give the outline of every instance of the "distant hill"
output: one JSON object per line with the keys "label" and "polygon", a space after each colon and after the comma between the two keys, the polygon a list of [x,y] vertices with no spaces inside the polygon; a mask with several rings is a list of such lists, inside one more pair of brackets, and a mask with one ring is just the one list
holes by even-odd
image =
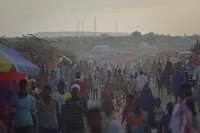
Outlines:
{"label": "distant hill", "polygon": [[34,35],[38,37],[43,37],[41,38],[46,37],[50,38],[54,37],[52,38],[59,37],[78,37],[78,36],[82,37],[85,36],[83,37],[92,36],[99,36],[103,35],[114,36],[118,37],[116,36],[129,36],[132,34],[130,33],[122,33],[106,32],[97,32],[95,35],[95,32],[85,31],[83,32],[79,31],[81,32],[73,31],[62,31],[58,32],[39,32]]}
{"label": "distant hill", "polygon": [[[165,51],[166,52],[173,52],[190,50],[193,46],[197,44],[197,40],[200,40],[200,35],[196,35],[186,36],[188,35],[180,36],[175,36],[158,34],[151,32],[150,32],[146,34],[142,34],[138,31],[137,31],[130,33],[116,33],[118,34],[111,32],[100,32],[96,33],[96,37],[94,32],[83,32],[85,33],[79,32],[80,33],[73,31],[66,32],[62,31],[64,32],[40,32],[35,34],[35,36],[42,38],[48,39],[51,41],[55,41],[56,44],[52,44],[57,46],[60,50],[67,50],[76,54],[80,58],[86,57],[90,57],[91,50],[96,46],[101,45],[106,45],[114,48],[119,50],[120,51],[127,51],[132,53],[136,55],[142,55],[146,54],[150,55],[154,55],[161,52]],[[14,42],[18,39],[16,38],[0,38],[0,42],[4,42],[4,44],[8,44],[5,40],[5,39],[10,42]]]}

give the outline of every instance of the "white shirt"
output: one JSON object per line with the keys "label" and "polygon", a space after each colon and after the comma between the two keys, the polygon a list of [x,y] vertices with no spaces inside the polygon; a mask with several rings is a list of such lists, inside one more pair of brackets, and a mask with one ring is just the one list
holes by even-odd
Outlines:
{"label": "white shirt", "polygon": [[138,77],[137,75],[136,82],[136,86],[139,91],[142,91],[144,86],[147,81],[148,83],[148,78],[147,77],[143,75],[139,75]]}

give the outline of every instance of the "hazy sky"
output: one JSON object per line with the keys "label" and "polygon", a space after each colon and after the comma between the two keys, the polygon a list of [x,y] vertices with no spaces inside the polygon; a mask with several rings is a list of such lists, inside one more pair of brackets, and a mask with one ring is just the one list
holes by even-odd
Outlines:
{"label": "hazy sky", "polygon": [[0,0],[0,36],[21,36],[22,34],[33,33],[44,31],[77,31],[77,22],[80,21],[80,31],[81,29],[81,20],[84,24],[84,31],[94,31],[94,17],[96,16],[96,25],[97,32],[115,32],[115,22],[118,21],[118,32],[128,32],[139,31],[144,34],[149,32],[153,32],[161,34],[182,35],[186,34],[190,35],[195,34],[200,34],[200,0]]}

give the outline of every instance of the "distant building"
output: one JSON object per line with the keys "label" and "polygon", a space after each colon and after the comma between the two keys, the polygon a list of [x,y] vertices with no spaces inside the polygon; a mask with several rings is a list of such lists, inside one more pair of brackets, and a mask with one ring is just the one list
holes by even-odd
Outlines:
{"label": "distant building", "polygon": [[181,37],[180,39],[176,40],[176,45],[179,46],[192,46],[197,42],[189,37]]}
{"label": "distant building", "polygon": [[107,55],[112,55],[118,52],[118,50],[114,48],[107,45],[98,45],[94,47],[91,51],[91,55],[95,56],[99,56],[103,57]]}
{"label": "distant building", "polygon": [[139,48],[144,49],[157,49],[157,47],[155,45],[151,46],[151,45],[145,42],[141,42],[140,44],[139,42]]}

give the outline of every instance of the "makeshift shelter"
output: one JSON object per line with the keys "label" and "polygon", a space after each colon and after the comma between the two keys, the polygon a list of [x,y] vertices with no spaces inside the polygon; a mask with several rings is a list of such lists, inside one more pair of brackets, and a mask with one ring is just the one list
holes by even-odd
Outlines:
{"label": "makeshift shelter", "polygon": [[39,69],[36,65],[32,63],[16,52],[16,51],[1,44],[0,45],[0,80],[18,80],[23,79],[27,76],[25,75],[37,75],[39,73]]}
{"label": "makeshift shelter", "polygon": [[91,55],[96,56],[101,56],[112,55],[118,52],[118,50],[114,48],[107,45],[98,45],[94,47],[91,51]]}

